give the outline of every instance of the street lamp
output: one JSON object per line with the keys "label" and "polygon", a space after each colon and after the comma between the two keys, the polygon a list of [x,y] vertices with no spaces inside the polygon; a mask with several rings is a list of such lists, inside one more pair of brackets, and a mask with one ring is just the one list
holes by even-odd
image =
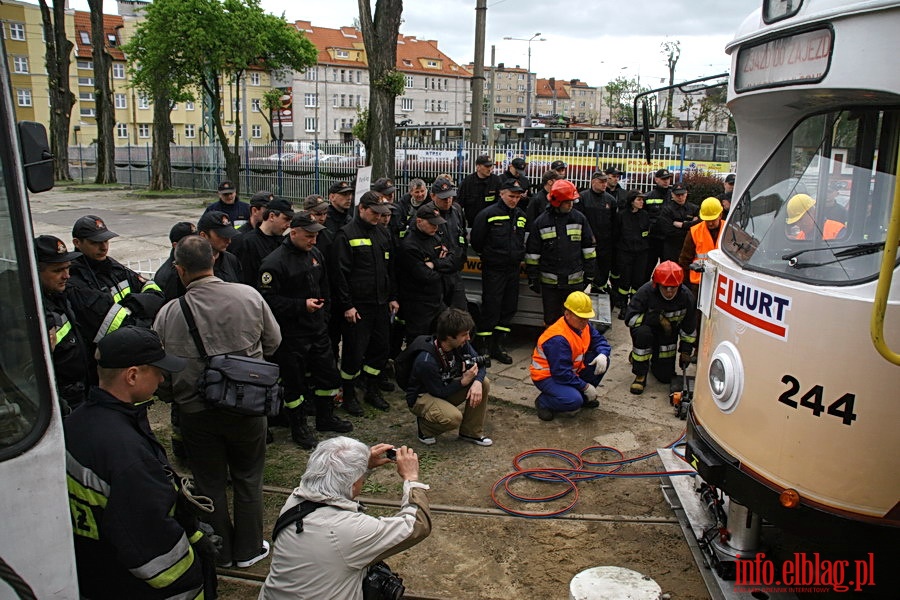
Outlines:
{"label": "street lamp", "polygon": [[527,42],[527,72],[526,76],[527,80],[526,85],[526,110],[525,127],[531,127],[532,123],[532,113],[531,109],[532,93],[531,68],[531,41],[546,41],[546,38],[538,38],[542,34],[538,32],[534,34],[531,38],[527,38],[504,37],[504,40],[524,41]]}

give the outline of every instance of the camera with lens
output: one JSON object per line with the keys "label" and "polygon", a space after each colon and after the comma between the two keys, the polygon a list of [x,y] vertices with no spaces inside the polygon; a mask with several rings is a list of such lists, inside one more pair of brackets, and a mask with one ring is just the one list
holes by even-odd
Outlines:
{"label": "camera with lens", "polygon": [[381,561],[370,566],[363,581],[363,596],[364,600],[399,600],[403,598],[405,592],[405,588],[400,577],[393,573],[386,563]]}
{"label": "camera with lens", "polygon": [[491,360],[489,355],[480,355],[464,354],[462,358],[463,360],[463,370],[467,370],[476,365],[480,368],[482,367],[489,368],[491,365]]}

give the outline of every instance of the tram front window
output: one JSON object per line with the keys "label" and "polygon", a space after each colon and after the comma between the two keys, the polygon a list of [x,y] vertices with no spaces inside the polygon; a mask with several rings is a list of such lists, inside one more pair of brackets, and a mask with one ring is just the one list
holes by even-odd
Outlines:
{"label": "tram front window", "polygon": [[723,251],[747,269],[815,284],[836,285],[860,283],[878,277],[894,189],[900,132],[900,110],[864,108],[813,115],[800,122],[771,156],[742,197],[734,205],[719,243]]}

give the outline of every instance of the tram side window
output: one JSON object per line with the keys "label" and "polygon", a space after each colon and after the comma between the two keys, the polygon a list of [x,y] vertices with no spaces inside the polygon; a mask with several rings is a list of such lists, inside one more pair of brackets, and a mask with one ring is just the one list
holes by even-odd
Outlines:
{"label": "tram side window", "polygon": [[742,197],[734,205],[720,243],[722,249],[746,268],[814,284],[833,285],[858,283],[877,277],[884,250],[876,245],[884,242],[893,194],[900,127],[900,111],[866,108],[813,115],[800,122],[775,151]]}

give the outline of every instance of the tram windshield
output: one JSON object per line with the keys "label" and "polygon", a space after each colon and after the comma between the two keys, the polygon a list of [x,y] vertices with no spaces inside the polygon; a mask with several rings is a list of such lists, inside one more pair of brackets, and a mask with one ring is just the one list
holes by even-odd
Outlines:
{"label": "tram windshield", "polygon": [[748,189],[734,205],[719,243],[723,251],[747,269],[818,285],[848,285],[878,278],[893,196],[900,135],[900,109],[867,107],[813,115],[800,122],[764,165]]}

